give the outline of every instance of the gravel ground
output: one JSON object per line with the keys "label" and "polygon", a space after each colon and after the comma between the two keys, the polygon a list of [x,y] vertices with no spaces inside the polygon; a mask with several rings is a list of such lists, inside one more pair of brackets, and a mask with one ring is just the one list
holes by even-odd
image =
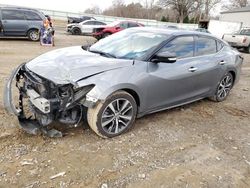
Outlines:
{"label": "gravel ground", "polygon": [[[219,103],[215,103],[208,100],[204,100],[185,106],[150,115],[137,120],[135,126],[130,132],[113,139],[102,139],[88,128],[64,128],[65,137],[58,139],[51,139],[46,137],[29,135],[19,128],[16,118],[5,113],[2,101],[0,103],[0,187],[25,187],[29,188],[42,187],[120,187],[211,187],[215,188],[234,187],[250,187],[250,55],[244,54],[245,58],[240,81],[234,88],[226,101]],[[36,43],[22,39],[0,40],[0,98],[2,99],[4,82],[14,67],[52,49],[68,46],[91,43],[95,40],[90,37],[66,35],[62,32],[58,32],[55,38],[56,47],[43,47]]]}

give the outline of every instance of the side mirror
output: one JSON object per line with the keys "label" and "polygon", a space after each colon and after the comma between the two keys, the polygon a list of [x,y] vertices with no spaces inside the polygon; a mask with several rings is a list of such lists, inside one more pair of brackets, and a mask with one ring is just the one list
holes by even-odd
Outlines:
{"label": "side mirror", "polygon": [[116,26],[115,29],[117,30],[122,29],[118,26]]}
{"label": "side mirror", "polygon": [[83,50],[87,51],[91,46],[90,44],[86,45],[81,46]]}
{"label": "side mirror", "polygon": [[151,60],[151,62],[156,63],[175,63],[177,61],[177,57],[174,55],[168,52],[163,52],[156,54]]}

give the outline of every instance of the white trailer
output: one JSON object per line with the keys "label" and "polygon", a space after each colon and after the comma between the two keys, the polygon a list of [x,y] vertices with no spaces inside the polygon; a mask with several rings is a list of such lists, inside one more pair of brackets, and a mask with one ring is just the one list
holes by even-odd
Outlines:
{"label": "white trailer", "polygon": [[208,31],[212,34],[220,38],[222,38],[224,34],[230,34],[235,33],[240,31],[242,27],[242,22],[236,22],[224,21],[214,20],[210,20],[208,24]]}

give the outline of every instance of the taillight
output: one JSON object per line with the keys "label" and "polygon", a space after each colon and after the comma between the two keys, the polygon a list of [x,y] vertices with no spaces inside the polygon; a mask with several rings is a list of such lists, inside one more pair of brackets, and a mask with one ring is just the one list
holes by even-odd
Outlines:
{"label": "taillight", "polygon": [[247,41],[247,37],[244,37],[243,41],[241,42],[245,43]]}

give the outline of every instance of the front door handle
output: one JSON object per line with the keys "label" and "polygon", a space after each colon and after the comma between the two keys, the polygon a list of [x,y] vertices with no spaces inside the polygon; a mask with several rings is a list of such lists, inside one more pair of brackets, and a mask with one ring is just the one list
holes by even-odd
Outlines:
{"label": "front door handle", "polygon": [[198,68],[194,67],[190,67],[189,70],[189,72],[194,72],[198,70]]}
{"label": "front door handle", "polygon": [[223,65],[227,63],[223,60],[218,63],[221,65]]}

